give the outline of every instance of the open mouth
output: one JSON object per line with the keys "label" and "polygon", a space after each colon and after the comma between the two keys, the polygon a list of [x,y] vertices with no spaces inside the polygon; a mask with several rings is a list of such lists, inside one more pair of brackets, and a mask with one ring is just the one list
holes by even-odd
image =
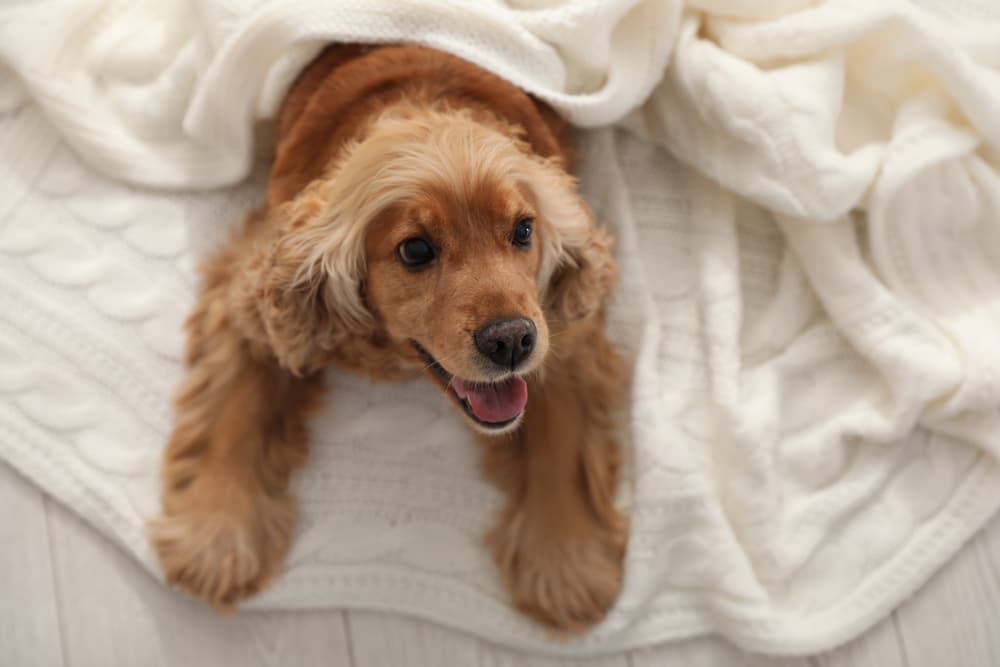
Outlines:
{"label": "open mouth", "polygon": [[513,424],[522,414],[527,401],[527,384],[522,377],[514,375],[509,376],[497,382],[476,382],[462,379],[450,373],[431,355],[421,346],[414,342],[414,346],[423,358],[434,377],[442,383],[446,390],[463,409],[467,416],[484,429],[501,430]]}

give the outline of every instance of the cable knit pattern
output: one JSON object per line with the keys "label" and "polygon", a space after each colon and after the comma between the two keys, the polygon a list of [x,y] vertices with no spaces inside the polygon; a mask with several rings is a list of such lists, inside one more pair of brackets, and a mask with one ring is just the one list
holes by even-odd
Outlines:
{"label": "cable knit pattern", "polygon": [[292,76],[326,39],[418,41],[470,58],[546,99],[579,125],[624,124],[580,132],[582,189],[601,220],[615,231],[623,276],[610,313],[610,332],[633,367],[632,404],[623,425],[631,454],[620,497],[632,520],[624,592],[606,621],[584,638],[557,645],[508,607],[481,541],[500,498],[478,478],[473,440],[445,401],[424,384],[381,386],[333,373],[329,404],[313,425],[313,460],[293,481],[305,514],[285,573],[251,608],[368,607],[413,613],[520,647],[561,654],[599,653],[711,631],[750,649],[775,653],[810,653],[846,641],[873,624],[925,581],[1000,505],[1000,9],[989,0],[780,0],[676,0],[417,2],[413,0],[181,0],[40,1],[0,8],[0,107],[0,455],[119,542],[159,577],[141,526],[157,509],[157,463],[172,422],[168,396],[180,380],[181,323],[194,298],[194,262],[258,201],[266,171],[266,136],[254,123],[271,117]]}

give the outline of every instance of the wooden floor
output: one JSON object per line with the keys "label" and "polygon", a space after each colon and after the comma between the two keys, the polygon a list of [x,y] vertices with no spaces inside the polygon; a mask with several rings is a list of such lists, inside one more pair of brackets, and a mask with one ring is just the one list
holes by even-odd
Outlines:
{"label": "wooden floor", "polygon": [[809,658],[773,659],[744,654],[717,639],[698,639],[591,661],[561,661],[524,655],[439,626],[394,615],[351,611],[248,613],[222,619],[204,608],[164,589],[128,557],[73,515],[4,465],[0,468],[0,667],[145,667],[149,666],[220,667],[231,665],[405,667],[578,665],[582,667],[620,667],[780,665],[795,667],[1000,667],[1000,516],[913,599],[861,639],[832,653]]}

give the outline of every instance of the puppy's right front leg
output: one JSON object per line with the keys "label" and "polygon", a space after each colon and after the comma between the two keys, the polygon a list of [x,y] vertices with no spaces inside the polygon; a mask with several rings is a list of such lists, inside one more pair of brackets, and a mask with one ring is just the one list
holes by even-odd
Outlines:
{"label": "puppy's right front leg", "polygon": [[208,286],[188,323],[187,377],[176,399],[178,418],[164,455],[161,472],[163,514],[150,523],[150,537],[169,582],[224,611],[260,590],[279,572],[289,547],[298,511],[288,491],[290,472],[305,461],[307,454],[306,416],[322,394],[322,374],[300,379],[283,369],[273,357],[244,338],[227,313],[226,283]]}

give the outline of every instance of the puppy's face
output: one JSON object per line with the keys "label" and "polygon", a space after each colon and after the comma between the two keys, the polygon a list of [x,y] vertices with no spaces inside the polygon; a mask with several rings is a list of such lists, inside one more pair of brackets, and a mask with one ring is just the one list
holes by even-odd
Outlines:
{"label": "puppy's face", "polygon": [[486,168],[459,183],[424,183],[413,189],[414,196],[383,211],[370,225],[365,242],[366,281],[365,292],[367,304],[394,340],[409,342],[432,380],[479,430],[497,434],[516,427],[527,403],[527,387],[524,377],[541,367],[549,345],[548,329],[541,305],[540,282],[544,228],[529,189],[511,178]]}
{"label": "puppy's face", "polygon": [[539,158],[518,136],[516,129],[481,122],[468,113],[418,110],[378,120],[322,178],[315,179],[293,199],[270,211],[277,236],[263,260],[257,309],[282,364],[297,373],[320,367],[329,359],[362,369],[420,365],[475,427],[491,434],[516,428],[527,402],[526,376],[542,369],[550,341],[547,321],[566,323],[596,314],[613,283],[614,269],[608,234],[598,230],[572,179],[556,161]]}

